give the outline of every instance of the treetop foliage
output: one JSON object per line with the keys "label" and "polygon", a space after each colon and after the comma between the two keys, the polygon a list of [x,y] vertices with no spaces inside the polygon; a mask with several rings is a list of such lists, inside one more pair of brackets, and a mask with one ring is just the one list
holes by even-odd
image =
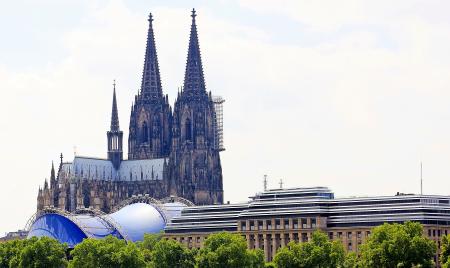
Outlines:
{"label": "treetop foliage", "polygon": [[40,268],[65,267],[67,264],[66,254],[67,246],[58,242],[59,241],[46,237],[38,239],[34,237],[33,238],[24,240],[16,240],[0,243],[0,268],[13,267],[31,267]]}
{"label": "treetop foliage", "polygon": [[245,239],[239,235],[235,235],[225,232],[220,232],[222,233],[213,234],[208,237],[205,242],[204,247],[199,250],[197,258],[198,267],[211,268],[223,268],[227,267],[231,268],[248,267],[255,268],[264,267],[264,254],[261,249],[253,250],[248,250]]}
{"label": "treetop foliage", "polygon": [[374,268],[385,267],[413,267],[417,266],[424,267],[434,267],[433,258],[436,252],[436,243],[423,236],[423,228],[421,224],[412,222],[407,222],[403,224],[384,224],[374,228],[372,234],[365,244],[362,245],[360,255],[360,262],[362,267]]}
{"label": "treetop foliage", "polygon": [[[279,249],[272,262],[264,263],[264,253],[261,249],[251,250],[247,249],[247,243],[243,235],[224,232],[209,235],[201,249],[189,249],[184,245],[172,239],[163,238],[163,234],[147,234],[141,242],[133,243],[110,236],[103,239],[85,239],[69,252],[66,245],[47,237],[10,241],[0,244],[0,268],[13,267],[70,267],[74,268],[83,267],[130,267],[169,268],[175,267],[186,268],[235,268],[239,267],[258,268],[268,267],[277,268],[297,267],[302,268],[353,268],[434,267],[433,258],[436,252],[436,243],[423,236],[423,227],[419,223],[407,222],[403,224],[386,224],[373,228],[371,236],[359,248],[359,253],[346,252],[340,240],[329,240],[326,234],[320,231],[314,232],[308,242],[297,243],[292,241],[286,246]],[[450,236],[442,236],[440,261],[443,268],[450,268]]]}
{"label": "treetop foliage", "polygon": [[274,258],[274,262],[279,268],[298,267],[343,267],[346,258],[346,254],[343,246],[340,241],[330,241],[324,232],[317,231],[313,233],[310,241],[301,243],[290,242],[287,246],[278,251]]}
{"label": "treetop foliage", "polygon": [[185,268],[195,268],[195,255],[193,252],[177,241],[171,240],[162,239],[157,242],[153,248],[151,260],[149,266],[157,268],[170,268],[174,267]]}
{"label": "treetop foliage", "polygon": [[90,267],[106,268],[109,267],[145,267],[146,265],[143,254],[134,243],[126,243],[125,241],[112,236],[109,236],[104,239],[95,239],[89,238],[85,239],[72,250],[70,254],[73,258],[69,263],[69,267],[73,268]]}

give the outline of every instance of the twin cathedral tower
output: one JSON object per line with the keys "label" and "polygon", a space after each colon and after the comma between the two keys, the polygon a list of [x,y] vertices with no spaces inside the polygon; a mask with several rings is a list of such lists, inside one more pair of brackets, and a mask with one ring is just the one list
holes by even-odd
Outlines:
{"label": "twin cathedral tower", "polygon": [[133,196],[146,195],[157,199],[181,197],[199,205],[223,203],[222,171],[219,152],[222,150],[221,107],[222,100],[217,101],[206,89],[198,39],[195,10],[193,10],[188,53],[183,87],[177,96],[173,110],[168,101],[168,96],[163,94],[156,50],[152,15],[149,16],[149,25],[141,87],[132,104],[129,126],[128,149],[128,160],[123,160],[123,133],[120,129],[115,89],[113,95],[111,125],[107,135],[108,146],[107,159],[76,156],[72,162],[63,162],[62,155],[58,172],[55,172],[53,165],[49,182],[45,181],[43,189],[39,189],[38,200],[38,210],[51,207],[72,211],[87,208],[91,208],[108,212],[125,200]]}

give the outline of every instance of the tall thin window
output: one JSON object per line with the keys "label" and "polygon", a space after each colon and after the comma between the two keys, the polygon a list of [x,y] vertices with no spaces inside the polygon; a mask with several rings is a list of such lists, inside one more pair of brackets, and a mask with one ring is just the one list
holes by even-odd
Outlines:
{"label": "tall thin window", "polygon": [[185,138],[187,141],[191,141],[192,139],[192,127],[190,119],[188,119],[190,118],[186,119],[185,128]]}
{"label": "tall thin window", "polygon": [[142,141],[144,142],[148,142],[148,129],[147,122],[144,121],[143,125],[142,126]]}

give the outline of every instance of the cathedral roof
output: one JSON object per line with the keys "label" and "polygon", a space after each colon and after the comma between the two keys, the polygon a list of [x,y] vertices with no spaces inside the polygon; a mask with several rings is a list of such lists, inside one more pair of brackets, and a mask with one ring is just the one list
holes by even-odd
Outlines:
{"label": "cathedral roof", "polygon": [[137,160],[126,160],[122,161],[118,170],[114,169],[112,162],[106,159],[90,157],[76,156],[72,163],[64,163],[62,166],[62,171],[68,174],[74,175],[77,178],[97,180],[129,181],[150,180],[163,180],[163,173],[165,158]]}

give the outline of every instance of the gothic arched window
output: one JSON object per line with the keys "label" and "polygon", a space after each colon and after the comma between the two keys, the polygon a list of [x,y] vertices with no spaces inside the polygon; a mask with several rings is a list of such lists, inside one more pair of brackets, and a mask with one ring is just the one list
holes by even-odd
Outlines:
{"label": "gothic arched window", "polygon": [[186,119],[185,126],[185,140],[187,141],[191,141],[192,139],[192,125],[190,119],[188,119],[190,118]]}
{"label": "gothic arched window", "polygon": [[147,142],[148,140],[148,127],[146,122],[144,121],[143,125],[142,126],[142,138],[143,142]]}

